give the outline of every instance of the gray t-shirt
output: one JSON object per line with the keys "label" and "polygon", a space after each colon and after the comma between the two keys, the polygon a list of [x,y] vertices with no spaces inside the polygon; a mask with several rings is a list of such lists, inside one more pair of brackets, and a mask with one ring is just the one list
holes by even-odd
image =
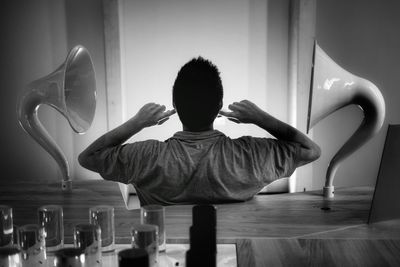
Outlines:
{"label": "gray t-shirt", "polygon": [[99,174],[105,179],[134,185],[142,205],[159,203],[163,205],[176,204],[215,203],[242,201],[250,199],[266,185],[279,178],[290,176],[295,171],[299,148],[299,144],[266,138],[257,138],[246,136],[234,140],[215,130],[202,132],[190,132],[184,131],[178,132],[172,137],[164,142],[153,140],[125,144],[104,150],[98,155],[102,163]]}

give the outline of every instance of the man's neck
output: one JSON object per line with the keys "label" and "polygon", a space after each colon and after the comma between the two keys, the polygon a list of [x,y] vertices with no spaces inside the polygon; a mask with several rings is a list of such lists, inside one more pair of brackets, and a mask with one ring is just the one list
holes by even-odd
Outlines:
{"label": "man's neck", "polygon": [[182,125],[183,127],[183,131],[195,132],[199,132],[208,131],[214,130],[213,125],[212,123],[211,125],[210,125],[207,127],[205,127],[199,130],[193,131],[195,130],[192,130],[184,125]]}

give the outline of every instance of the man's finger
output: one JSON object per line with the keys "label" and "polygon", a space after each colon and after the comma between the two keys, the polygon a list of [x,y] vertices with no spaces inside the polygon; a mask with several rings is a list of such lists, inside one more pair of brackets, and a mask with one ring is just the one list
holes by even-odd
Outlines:
{"label": "man's finger", "polygon": [[220,110],[219,113],[221,115],[227,117],[233,116],[233,112],[226,111],[222,110]]}
{"label": "man's finger", "polygon": [[170,116],[176,113],[176,110],[174,109],[164,112],[169,114],[167,115]]}
{"label": "man's finger", "polygon": [[164,122],[169,119],[169,117],[176,113],[175,109],[174,109],[164,112],[163,113],[160,117],[157,122],[158,125],[162,124]]}
{"label": "man's finger", "polygon": [[161,119],[166,118],[164,117],[169,117],[176,113],[177,112],[173,109],[174,110],[170,110],[163,112],[162,116],[161,114]]}
{"label": "man's finger", "polygon": [[238,124],[242,122],[238,119],[233,117],[228,117],[228,121],[229,120],[233,122],[238,123]]}
{"label": "man's finger", "polygon": [[158,119],[157,125],[161,125],[162,124],[169,119],[169,117],[165,117],[163,118],[159,120]]}
{"label": "man's finger", "polygon": [[143,108],[145,107],[146,108],[150,108],[154,107],[154,103],[148,103],[144,105]]}
{"label": "man's finger", "polygon": [[241,109],[242,105],[243,104],[239,103],[235,102],[235,103],[229,105],[228,108],[233,111],[237,111]]}

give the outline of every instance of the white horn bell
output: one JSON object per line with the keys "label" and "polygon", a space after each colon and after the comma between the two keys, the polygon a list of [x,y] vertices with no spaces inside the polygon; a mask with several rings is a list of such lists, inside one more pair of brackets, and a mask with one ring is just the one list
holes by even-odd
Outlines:
{"label": "white horn bell", "polygon": [[382,95],[378,88],[371,82],[363,78],[358,77],[343,69],[337,64],[315,43],[314,45],[313,66],[311,81],[308,113],[307,132],[317,123],[335,111],[351,104],[357,105],[364,112],[364,117],[359,127],[347,141],[339,150],[331,160],[327,170],[325,185],[323,189],[324,197],[334,197],[334,192],[333,179],[338,168],[341,162],[367,142],[371,138],[378,133],[382,126],[385,118],[385,103]]}
{"label": "white horn bell", "polygon": [[72,184],[67,160],[64,154],[60,148],[48,133],[41,123],[38,117],[38,109],[41,104],[46,104],[54,108],[62,114],[68,121],[73,130],[77,133],[84,133],[89,129],[94,117],[96,105],[96,88],[94,67],[88,50],[82,46],[78,45],[70,51],[64,63],[52,73],[29,84],[19,97],[17,104],[17,114],[21,127],[54,158],[60,168],[62,176],[62,190],[72,190]]}

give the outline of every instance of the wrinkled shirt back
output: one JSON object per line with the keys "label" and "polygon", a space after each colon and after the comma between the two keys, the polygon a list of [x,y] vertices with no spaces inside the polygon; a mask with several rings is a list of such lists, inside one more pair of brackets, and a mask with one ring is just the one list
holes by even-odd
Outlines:
{"label": "wrinkled shirt back", "polygon": [[142,205],[155,204],[169,205],[174,204],[219,203],[249,200],[265,186],[279,178],[291,176],[296,167],[296,162],[299,148],[299,144],[268,138],[257,138],[246,136],[235,139],[230,138],[216,130],[201,132],[189,132],[185,131],[177,132],[174,136],[163,142],[155,140],[149,140],[126,144],[104,150],[99,156],[102,164],[100,174],[105,179],[134,185]]}

